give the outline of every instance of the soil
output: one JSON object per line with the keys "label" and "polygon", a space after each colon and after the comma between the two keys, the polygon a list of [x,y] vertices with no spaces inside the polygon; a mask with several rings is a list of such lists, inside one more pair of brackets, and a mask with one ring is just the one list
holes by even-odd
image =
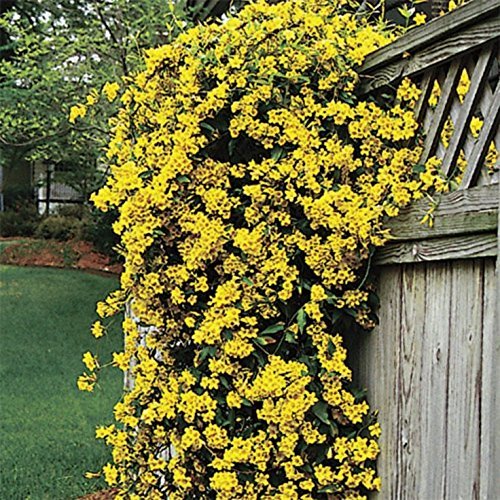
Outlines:
{"label": "soil", "polygon": [[94,249],[91,243],[83,241],[73,241],[63,242],[52,240],[23,239],[13,243],[12,238],[0,239],[0,243],[4,241],[10,242],[0,253],[0,264],[7,264],[23,266],[36,266],[79,269],[93,272],[119,274],[122,270],[122,264],[111,262],[109,257],[98,252]]}

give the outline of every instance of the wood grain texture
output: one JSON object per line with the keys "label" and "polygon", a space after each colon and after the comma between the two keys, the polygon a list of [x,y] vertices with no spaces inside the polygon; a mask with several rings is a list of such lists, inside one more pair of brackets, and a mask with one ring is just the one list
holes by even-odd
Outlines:
{"label": "wood grain texture", "polygon": [[396,488],[396,498],[404,498],[410,492],[417,492],[422,479],[420,473],[420,452],[422,447],[421,416],[421,410],[430,402],[423,400],[422,387],[422,358],[425,323],[420,319],[425,317],[426,277],[425,269],[420,269],[415,266],[403,266],[401,284],[401,320],[399,334],[398,368],[399,374],[398,401],[399,414],[398,469]]}
{"label": "wood grain texture", "polygon": [[429,69],[424,74],[420,83],[419,87],[421,94],[418,101],[414,111],[416,121],[419,123],[423,121],[428,109],[428,101],[432,91],[433,86],[435,79],[435,72],[433,69]]}
{"label": "wood grain texture", "polygon": [[[498,481],[498,471],[500,468],[500,370],[498,369],[500,360],[500,261],[500,211],[499,213],[498,242],[498,252],[496,262],[495,275],[491,277],[491,281],[496,285],[496,293],[489,295],[497,303],[491,304],[491,300],[487,301],[487,307],[485,311],[485,315],[493,316],[492,332],[490,337],[491,341],[486,343],[486,345],[492,345],[492,359],[490,360],[488,368],[492,371],[491,376],[492,381],[490,402],[491,406],[490,414],[491,418],[491,426],[488,436],[491,440],[491,445],[488,450],[490,461],[488,464],[488,476],[487,498],[500,498],[500,481]],[[500,184],[498,184],[499,200],[500,198]]]}
{"label": "wood grain texture", "polygon": [[402,210],[398,216],[387,221],[386,227],[391,230],[391,240],[396,242],[455,235],[475,234],[496,231],[498,226],[498,208],[499,202],[498,185],[489,185],[450,193],[442,196],[434,213],[434,227],[429,227],[420,223],[422,219],[429,209],[429,201],[425,199],[413,204],[412,206]]}
{"label": "wood grain texture", "polygon": [[468,259],[482,257],[497,256],[497,233],[486,233],[477,235],[454,236],[448,237],[389,244],[378,250],[375,256],[375,261],[376,265],[383,265],[422,262],[439,261],[457,259]]}
{"label": "wood grain texture", "polygon": [[483,389],[481,385],[482,334],[484,285],[483,266],[481,261],[462,262],[457,260],[451,268],[452,285],[451,294],[451,310],[449,318],[449,331],[450,339],[447,398],[447,466],[445,472],[444,498],[463,499],[479,499],[480,468],[481,400]]}
{"label": "wood grain texture", "polygon": [[436,263],[380,267],[379,292],[381,298],[380,323],[376,330],[359,342],[357,378],[367,388],[372,407],[380,410],[379,419],[383,428],[379,469],[383,485],[381,493],[374,496],[378,499],[425,500],[485,499],[499,498],[496,484],[500,465],[495,449],[498,439],[496,431],[498,402],[494,398],[494,368],[498,352],[491,348],[494,342],[498,350],[498,327],[494,321],[493,311],[497,309],[495,259],[462,260]]}
{"label": "wood grain texture", "polygon": [[357,361],[355,366],[356,380],[360,386],[367,389],[372,408],[379,411],[378,419],[383,429],[380,441],[381,451],[377,465],[380,476],[383,482],[382,491],[372,497],[379,500],[397,498],[396,491],[396,477],[398,470],[394,468],[394,463],[399,461],[400,423],[399,408],[397,404],[400,372],[398,368],[399,362],[399,335],[401,318],[400,313],[401,306],[402,276],[401,266],[385,267],[380,276],[379,291],[380,300],[384,307],[379,311],[380,326],[374,331],[360,338]]}
{"label": "wood grain texture", "polygon": [[428,499],[443,499],[446,463],[446,430],[448,423],[446,419],[448,357],[450,340],[448,319],[451,311],[451,263],[446,263],[418,266],[421,273],[425,273],[426,283],[425,313],[422,318],[416,319],[425,325],[422,342],[421,373],[420,389],[424,403],[420,411],[421,423],[419,427],[421,431],[420,447],[418,455],[420,460],[420,480],[417,498]]}
{"label": "wood grain texture", "polygon": [[456,94],[456,88],[460,78],[463,65],[463,61],[459,59],[453,60],[447,73],[445,81],[441,86],[441,94],[437,105],[433,115],[433,119],[429,127],[426,131],[426,135],[423,150],[420,161],[421,163],[425,163],[435,152],[440,139],[442,130],[447,119]]}
{"label": "wood grain texture", "polygon": [[500,18],[495,17],[472,26],[445,39],[439,41],[416,52],[410,57],[402,57],[395,61],[379,67],[376,71],[364,72],[364,67],[360,70],[363,80],[360,89],[360,94],[367,94],[384,86],[389,85],[402,78],[416,76],[424,71],[449,62],[453,59],[464,56],[497,38],[500,31]]}
{"label": "wood grain texture", "polygon": [[474,0],[466,5],[443,16],[432,20],[425,25],[413,29],[393,43],[374,52],[368,56],[361,69],[361,73],[366,74],[373,73],[378,67],[386,65],[404,57],[405,53],[413,53],[417,50],[432,45],[439,40],[445,39],[471,25],[479,22],[484,19],[497,17],[500,6],[500,0]]}
{"label": "wood grain texture", "polygon": [[495,275],[495,259],[487,259],[485,262],[483,303],[484,307],[483,316],[483,322],[482,385],[484,393],[481,402],[481,455],[480,460],[483,465],[481,472],[480,499],[500,498],[500,483],[498,479],[498,469],[500,465],[500,398],[498,394],[500,387],[498,364],[500,360],[499,310],[500,304],[500,278],[497,271]]}

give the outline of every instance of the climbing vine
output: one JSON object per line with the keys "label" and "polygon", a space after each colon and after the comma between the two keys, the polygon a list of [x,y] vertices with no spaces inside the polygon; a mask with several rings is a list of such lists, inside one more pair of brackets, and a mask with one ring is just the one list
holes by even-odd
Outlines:
{"label": "climbing vine", "polygon": [[[115,407],[116,423],[96,431],[112,448],[113,462],[102,469],[108,484],[119,489],[118,498],[316,499],[329,498],[361,499],[381,485],[375,469],[380,428],[363,395],[353,387],[342,338],[374,327],[376,299],[369,270],[371,254],[389,238],[383,221],[426,192],[446,190],[446,183],[438,174],[435,160],[420,166],[416,123],[411,110],[420,92],[405,80],[394,97],[381,103],[356,97],[357,71],[368,53],[392,41],[391,31],[356,16],[354,2],[346,0],[288,1],[272,4],[259,0],[224,22],[194,27],[167,45],[146,52],[146,70],[130,80],[121,96],[121,107],[112,121],[112,137],[108,148],[111,176],[92,201],[103,211],[118,207],[120,216],[114,225],[125,261],[120,288],[97,306],[102,319],[119,314],[127,305],[134,313],[124,319],[125,351],[114,354],[113,364],[125,371],[131,367],[134,383]],[[92,391],[102,362],[88,352],[83,359],[89,371],[78,380],[80,388]],[[92,326],[96,338],[106,333],[103,319]],[[110,100],[118,89],[106,88]]]}

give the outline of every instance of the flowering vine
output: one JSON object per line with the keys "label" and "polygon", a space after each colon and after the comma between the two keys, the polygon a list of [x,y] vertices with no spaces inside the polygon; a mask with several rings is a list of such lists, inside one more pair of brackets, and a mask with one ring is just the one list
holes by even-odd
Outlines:
{"label": "flowering vine", "polygon": [[[381,104],[356,97],[357,71],[367,54],[391,41],[391,33],[356,16],[352,0],[288,1],[272,4],[258,0],[222,23],[195,27],[180,35],[173,43],[146,52],[146,69],[128,83],[115,118],[108,150],[111,176],[92,201],[102,210],[118,208],[120,216],[114,225],[125,261],[120,288],[97,306],[102,319],[116,314],[129,304],[135,316],[124,319],[125,351],[114,354],[113,363],[124,371],[131,367],[134,383],[115,407],[116,424],[99,428],[96,434],[112,447],[113,463],[102,468],[107,482],[119,490],[118,498],[317,499],[325,498],[360,499],[381,486],[375,470],[380,428],[363,395],[353,388],[342,335],[374,327],[376,298],[368,275],[371,253],[388,239],[383,220],[427,191],[447,189],[435,162],[417,166],[420,150],[414,139],[418,128],[411,110],[420,92],[405,80],[393,100]],[[100,362],[87,352],[85,359],[89,372],[80,378],[81,389],[92,390]],[[92,327],[97,338],[106,332],[101,320]],[[106,89],[114,97],[118,89]]]}

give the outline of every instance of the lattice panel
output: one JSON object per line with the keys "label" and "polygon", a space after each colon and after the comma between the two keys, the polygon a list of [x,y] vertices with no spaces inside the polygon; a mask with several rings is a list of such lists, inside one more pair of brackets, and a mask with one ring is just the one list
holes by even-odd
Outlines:
{"label": "lattice panel", "polygon": [[498,182],[500,135],[498,130],[500,99],[498,42],[491,43],[476,51],[455,59],[443,65],[426,70],[423,74],[420,85],[422,93],[417,108],[418,119],[423,123],[426,134],[423,149],[422,162],[433,156],[441,158],[443,173],[454,180],[461,189]]}

